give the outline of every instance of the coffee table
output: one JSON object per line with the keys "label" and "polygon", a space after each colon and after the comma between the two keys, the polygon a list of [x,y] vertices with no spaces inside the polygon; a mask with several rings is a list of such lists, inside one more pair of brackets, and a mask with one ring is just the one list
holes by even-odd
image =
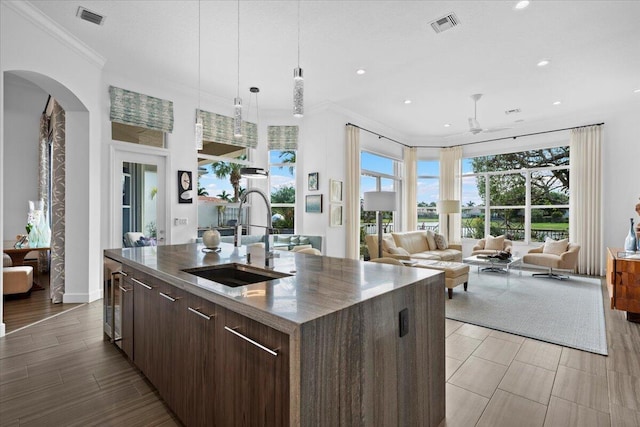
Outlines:
{"label": "coffee table", "polygon": [[501,260],[497,258],[489,258],[485,256],[479,256],[475,255],[463,259],[464,263],[478,266],[478,272],[482,271],[485,272],[494,272],[507,274],[513,266],[520,266],[519,274],[522,275],[521,265],[522,266],[522,257],[512,257],[506,260]]}

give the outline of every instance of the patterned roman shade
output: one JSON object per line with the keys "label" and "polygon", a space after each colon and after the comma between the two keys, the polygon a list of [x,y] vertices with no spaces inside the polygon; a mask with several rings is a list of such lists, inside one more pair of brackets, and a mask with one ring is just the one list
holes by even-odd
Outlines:
{"label": "patterned roman shade", "polygon": [[200,118],[203,124],[203,139],[207,141],[211,141],[224,144],[232,145],[249,148],[257,148],[257,125],[254,123],[243,121],[242,126],[243,137],[239,138],[234,137],[233,132],[233,118],[202,110],[196,110],[196,113]]}
{"label": "patterned roman shade", "polygon": [[297,150],[298,136],[298,126],[268,126],[268,150]]}
{"label": "patterned roman shade", "polygon": [[111,106],[110,113],[110,120],[116,122],[148,129],[171,133],[173,129],[174,118],[173,111],[173,102],[130,91],[112,86],[109,89]]}

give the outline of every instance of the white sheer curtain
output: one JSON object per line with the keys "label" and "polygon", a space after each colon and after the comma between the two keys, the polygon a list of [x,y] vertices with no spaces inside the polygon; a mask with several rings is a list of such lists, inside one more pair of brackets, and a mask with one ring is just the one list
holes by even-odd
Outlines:
{"label": "white sheer curtain", "polygon": [[417,230],[417,147],[404,147],[404,168],[405,172],[404,177],[404,194],[406,218],[405,224],[408,231]]}
{"label": "white sheer curtain", "polygon": [[[461,200],[461,170],[462,148],[461,146],[440,149],[440,168],[439,191],[440,200]],[[452,240],[450,243],[461,244],[461,213],[455,214],[449,214]],[[441,215],[439,230],[445,230],[447,221],[446,215]]]}
{"label": "white sheer curtain", "polygon": [[346,126],[347,167],[345,211],[346,243],[346,258],[359,259],[360,251],[360,174],[361,170],[360,155],[360,129],[351,125]]}
{"label": "white sheer curtain", "polygon": [[603,275],[603,247],[602,224],[603,219],[601,194],[602,188],[602,168],[601,164],[602,150],[602,131],[601,126],[590,126],[571,130],[570,136],[570,217],[569,228],[572,242],[581,245],[576,272],[580,274]]}

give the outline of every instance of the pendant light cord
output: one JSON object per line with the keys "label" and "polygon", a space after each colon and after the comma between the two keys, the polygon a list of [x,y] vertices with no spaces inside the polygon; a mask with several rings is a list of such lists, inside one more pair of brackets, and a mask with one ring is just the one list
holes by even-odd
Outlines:
{"label": "pendant light cord", "polygon": [[237,97],[240,98],[239,93],[240,71],[240,0],[238,0],[237,5],[237,17],[238,21],[237,36]]}
{"label": "pendant light cord", "polygon": [[300,68],[300,0],[298,0],[298,19],[297,38],[298,50],[297,48],[298,64],[298,68]]}
{"label": "pendant light cord", "polygon": [[[198,0],[198,110],[200,110],[201,102],[201,2],[202,1]],[[199,111],[198,114],[199,116]]]}

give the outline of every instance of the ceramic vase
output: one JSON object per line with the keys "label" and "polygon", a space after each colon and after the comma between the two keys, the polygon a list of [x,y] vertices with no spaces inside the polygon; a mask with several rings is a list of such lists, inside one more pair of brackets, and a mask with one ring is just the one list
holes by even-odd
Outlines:
{"label": "ceramic vase", "polygon": [[634,228],[634,223],[633,218],[630,218],[630,229],[628,234],[625,240],[625,248],[624,246],[625,251],[630,252],[634,252],[637,250],[638,244]]}
{"label": "ceramic vase", "polygon": [[215,229],[211,230],[208,230],[203,233],[203,241],[204,245],[208,248],[213,249],[218,247],[220,243],[220,233]]}

